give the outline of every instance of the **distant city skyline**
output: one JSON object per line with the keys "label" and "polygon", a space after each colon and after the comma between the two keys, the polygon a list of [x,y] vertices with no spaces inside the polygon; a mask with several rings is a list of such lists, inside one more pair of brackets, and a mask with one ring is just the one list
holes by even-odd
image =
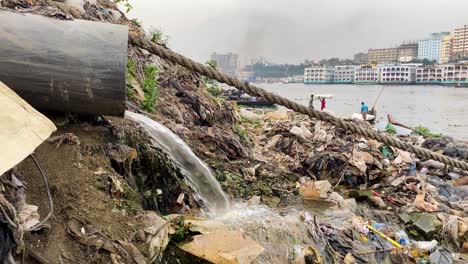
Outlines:
{"label": "distant city skyline", "polygon": [[465,10],[468,10],[468,1],[462,0],[441,1],[437,0],[416,0],[410,1],[402,0],[386,1],[364,0],[320,0],[316,1],[302,0],[206,0],[188,1],[184,0],[156,1],[132,0],[134,8],[129,17],[141,19],[145,28],[158,27],[170,36],[170,47],[200,62],[206,61],[213,52],[223,53],[232,52],[252,57],[264,57],[276,63],[299,63],[305,59],[316,60],[334,57],[343,58],[352,58],[355,53],[365,52],[370,48],[387,48],[394,47],[406,41],[416,41],[425,37],[432,32],[449,31],[468,23]]}

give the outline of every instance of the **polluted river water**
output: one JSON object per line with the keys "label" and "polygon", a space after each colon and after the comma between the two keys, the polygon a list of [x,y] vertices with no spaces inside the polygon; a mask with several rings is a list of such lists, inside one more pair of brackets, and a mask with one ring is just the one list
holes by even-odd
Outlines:
{"label": "polluted river water", "polygon": [[188,184],[194,192],[195,197],[209,213],[205,215],[211,220],[221,223],[227,228],[242,231],[266,249],[253,263],[288,263],[298,255],[308,245],[313,243],[312,238],[308,232],[307,227],[301,219],[304,213],[315,216],[318,222],[325,222],[338,225],[350,218],[353,214],[349,208],[339,208],[335,205],[322,202],[306,201],[299,205],[281,209],[274,209],[261,205],[249,205],[244,202],[238,202],[231,205],[226,195],[206,164],[197,157],[186,143],[165,126],[143,115],[127,111],[125,117],[138,123],[149,136],[152,144],[166,153],[180,169]]}
{"label": "polluted river water", "polygon": [[[441,133],[462,140],[468,140],[468,88],[459,88],[443,86],[409,85],[404,86],[398,85],[354,85],[350,84],[316,85],[306,85],[301,83],[287,84],[275,83],[273,84],[260,84],[259,86],[269,91],[295,101],[300,104],[308,106],[311,94],[334,94],[333,98],[327,101],[327,110],[339,117],[350,117],[352,113],[359,113],[361,101],[365,101],[371,109],[382,89],[384,89],[376,105],[377,115],[377,128],[384,128],[387,123],[387,114],[391,114],[396,121],[411,127],[421,126],[429,128],[433,133]],[[320,102],[316,101],[315,107],[320,108]]]}

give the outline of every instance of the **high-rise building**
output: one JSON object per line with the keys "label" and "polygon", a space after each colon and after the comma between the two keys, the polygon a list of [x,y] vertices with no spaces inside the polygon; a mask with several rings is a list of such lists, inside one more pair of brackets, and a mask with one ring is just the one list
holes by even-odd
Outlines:
{"label": "high-rise building", "polygon": [[453,46],[453,55],[457,58],[468,58],[468,24],[463,26],[455,29],[454,33]]}
{"label": "high-rise building", "polygon": [[354,55],[354,63],[359,64],[363,64],[368,62],[368,55],[367,53],[359,52]]}
{"label": "high-rise building", "polygon": [[429,37],[419,41],[418,52],[418,59],[422,60],[425,59],[432,60],[436,60],[439,64],[441,60],[442,40],[445,36],[447,36],[451,34],[448,32],[439,32],[437,33],[432,33]]}
{"label": "high-rise building", "polygon": [[234,76],[236,75],[239,68],[239,57],[237,54],[231,53],[223,54],[213,53],[211,56],[211,60],[215,61],[217,64],[218,69],[223,73],[228,74],[226,75]]}
{"label": "high-rise building", "polygon": [[399,54],[399,48],[384,48],[382,49],[369,49],[368,52],[368,63],[385,64],[395,63],[398,62]]}
{"label": "high-rise building", "polygon": [[454,36],[452,35],[447,36],[443,37],[442,42],[440,59],[440,63],[443,64],[448,63],[452,57],[453,55],[453,44]]}
{"label": "high-rise building", "polygon": [[404,43],[399,46],[398,55],[398,62],[406,63],[418,58],[418,44],[416,43]]}

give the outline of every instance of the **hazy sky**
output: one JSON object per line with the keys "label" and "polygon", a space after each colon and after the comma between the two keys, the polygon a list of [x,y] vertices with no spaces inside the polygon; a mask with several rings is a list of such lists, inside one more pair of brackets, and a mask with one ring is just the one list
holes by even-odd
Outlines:
{"label": "hazy sky", "polygon": [[416,40],[424,37],[431,32],[442,31],[453,31],[454,27],[468,23],[468,0],[128,0],[135,7],[128,17],[139,18],[145,28],[152,26],[158,27],[170,36],[170,47],[175,50],[200,62],[206,61],[212,52],[233,52],[254,57],[263,56],[276,63],[294,63],[301,62],[305,59],[320,59],[333,57],[352,58],[354,53],[372,48],[392,47],[403,41]]}

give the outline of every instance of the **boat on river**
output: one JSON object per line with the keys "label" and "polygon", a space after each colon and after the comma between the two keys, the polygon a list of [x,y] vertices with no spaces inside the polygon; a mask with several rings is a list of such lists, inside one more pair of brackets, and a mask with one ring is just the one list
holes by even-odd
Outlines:
{"label": "boat on river", "polygon": [[246,94],[239,90],[227,89],[222,91],[221,96],[227,100],[236,102],[237,105],[239,105],[251,107],[273,107],[275,104],[265,100],[261,98],[253,97]]}
{"label": "boat on river", "polygon": [[273,107],[275,104],[268,101],[262,100],[250,101],[252,100],[233,100],[236,101],[237,105],[240,105],[252,107]]}

